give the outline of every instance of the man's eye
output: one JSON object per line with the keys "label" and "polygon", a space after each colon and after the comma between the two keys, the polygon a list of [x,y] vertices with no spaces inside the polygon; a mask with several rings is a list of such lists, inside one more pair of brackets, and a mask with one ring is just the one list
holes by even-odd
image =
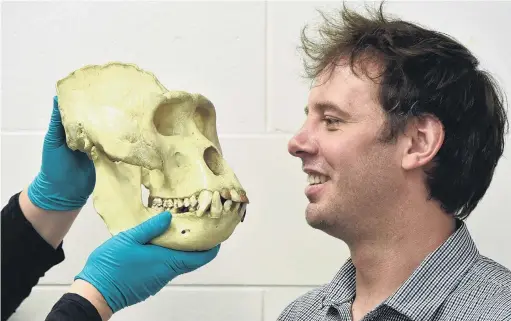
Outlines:
{"label": "man's eye", "polygon": [[323,119],[325,123],[329,126],[332,125],[336,125],[342,122],[340,121],[342,120],[326,117]]}

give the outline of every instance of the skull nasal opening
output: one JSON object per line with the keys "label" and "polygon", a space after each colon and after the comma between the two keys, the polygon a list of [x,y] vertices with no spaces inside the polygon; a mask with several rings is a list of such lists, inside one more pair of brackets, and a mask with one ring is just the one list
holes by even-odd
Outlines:
{"label": "skull nasal opening", "polygon": [[204,159],[205,162],[209,169],[217,176],[223,174],[224,170],[222,157],[219,153],[214,147],[210,146],[211,147],[206,148],[203,155]]}

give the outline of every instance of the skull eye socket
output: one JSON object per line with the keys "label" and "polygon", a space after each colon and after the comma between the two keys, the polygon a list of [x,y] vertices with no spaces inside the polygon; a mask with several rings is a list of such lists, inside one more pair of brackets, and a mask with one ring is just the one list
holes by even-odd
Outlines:
{"label": "skull eye socket", "polygon": [[207,122],[211,119],[211,111],[203,106],[199,105],[195,110],[193,117],[193,119],[197,127],[201,133],[207,137],[209,136],[208,130],[210,126],[212,125]]}
{"label": "skull eye socket", "polygon": [[[201,101],[196,105],[188,99],[180,97],[174,97],[159,105],[154,112],[152,120],[156,130],[159,134],[164,136],[185,135],[192,135],[196,129],[205,137],[212,142],[220,149],[217,137],[215,122],[216,116],[212,104],[208,101],[205,103]],[[191,126],[190,119],[196,126]]]}
{"label": "skull eye socket", "polygon": [[205,162],[209,169],[216,175],[220,175],[224,173],[223,160],[221,156],[217,150],[212,146],[209,146],[211,147],[206,148],[203,155],[204,159]]}
{"label": "skull eye socket", "polygon": [[153,116],[153,122],[156,129],[158,133],[164,136],[171,136],[177,134],[176,131],[174,117],[175,119],[175,109],[173,103],[167,102],[169,103],[162,104],[158,106]]}

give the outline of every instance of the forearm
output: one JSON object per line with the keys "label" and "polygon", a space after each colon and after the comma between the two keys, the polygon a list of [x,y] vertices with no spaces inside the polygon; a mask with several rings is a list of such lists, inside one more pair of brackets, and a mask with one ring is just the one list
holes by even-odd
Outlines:
{"label": "forearm", "polygon": [[26,218],[42,238],[54,248],[56,249],[63,240],[80,211],[80,209],[69,211],[52,211],[44,210],[34,205],[30,200],[25,190],[21,192],[19,199],[19,205]]}
{"label": "forearm", "polygon": [[89,283],[81,279],[77,279],[71,286],[69,293],[73,293],[78,295],[90,302],[95,309],[101,317],[101,321],[106,321],[110,319],[113,313],[101,293],[93,286]]}

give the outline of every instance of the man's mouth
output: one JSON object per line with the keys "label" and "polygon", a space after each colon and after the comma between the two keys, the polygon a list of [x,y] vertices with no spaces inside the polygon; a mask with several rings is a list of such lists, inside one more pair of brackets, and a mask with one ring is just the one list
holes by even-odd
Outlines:
{"label": "man's mouth", "polygon": [[309,174],[307,178],[309,185],[316,185],[324,183],[327,181],[328,181],[328,177],[324,175],[316,174]]}

